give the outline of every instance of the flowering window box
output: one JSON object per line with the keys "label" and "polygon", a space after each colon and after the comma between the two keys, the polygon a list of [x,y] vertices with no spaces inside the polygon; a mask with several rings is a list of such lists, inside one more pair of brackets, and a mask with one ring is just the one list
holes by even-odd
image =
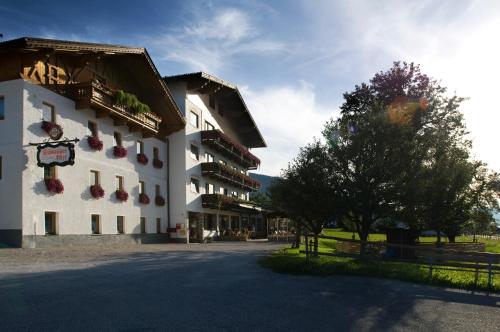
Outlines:
{"label": "flowering window box", "polygon": [[103,142],[96,136],[88,136],[88,140],[87,138],[88,144],[91,149],[101,151],[103,148]]}
{"label": "flowering window box", "polygon": [[94,185],[90,186],[90,192],[92,196],[93,197],[97,199],[104,197],[105,193],[103,189],[100,185]]}
{"label": "flowering window box", "polygon": [[142,193],[140,194],[139,195],[139,202],[142,204],[146,205],[150,203],[150,200],[148,196],[147,195],[147,194]]}
{"label": "flowering window box", "polygon": [[153,164],[154,168],[160,169],[163,168],[163,162],[161,160],[157,159],[153,159]]}
{"label": "flowering window box", "polygon": [[123,158],[127,156],[127,149],[122,146],[114,146],[113,151],[114,156],[118,158]]}
{"label": "flowering window box", "polygon": [[59,194],[63,193],[64,189],[64,187],[62,183],[59,179],[45,179],[45,184],[48,191],[54,193]]}
{"label": "flowering window box", "polygon": [[147,156],[143,153],[139,153],[138,155],[137,153],[137,160],[140,164],[147,165],[148,161],[148,160]]}
{"label": "flowering window box", "polygon": [[128,194],[125,190],[119,189],[115,191],[115,195],[118,201],[126,202],[128,199]]}
{"label": "flowering window box", "polygon": [[161,196],[156,196],[155,199],[155,204],[158,206],[164,206],[165,204],[165,199]]}
{"label": "flowering window box", "polygon": [[63,131],[61,126],[55,123],[43,120],[41,126],[42,130],[44,130],[52,139],[57,140],[61,138],[63,134]]}

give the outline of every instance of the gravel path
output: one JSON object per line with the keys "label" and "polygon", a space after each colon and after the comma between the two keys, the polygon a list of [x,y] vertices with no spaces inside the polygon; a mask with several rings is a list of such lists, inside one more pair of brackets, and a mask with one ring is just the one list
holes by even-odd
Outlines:
{"label": "gravel path", "polygon": [[77,248],[69,249],[0,249],[0,331],[12,331],[155,330],[180,331],[188,330],[205,331],[383,331],[389,330],[456,331],[498,331],[500,327],[500,296],[460,291],[387,280],[346,276],[316,277],[279,275],[260,267],[256,262],[258,258],[279,246],[266,243],[215,243],[202,245],[148,245],[102,249]]}

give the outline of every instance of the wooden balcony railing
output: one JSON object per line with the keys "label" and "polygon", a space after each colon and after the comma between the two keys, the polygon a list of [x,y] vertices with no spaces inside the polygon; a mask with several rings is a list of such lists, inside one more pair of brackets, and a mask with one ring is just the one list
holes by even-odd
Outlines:
{"label": "wooden balcony railing", "polygon": [[149,131],[154,134],[158,133],[160,124],[162,120],[160,117],[152,113],[136,113],[132,110],[116,104],[115,101],[115,96],[116,92],[94,81],[76,84],[75,84],[73,89],[71,98],[75,100],[77,110],[78,109],[87,108],[91,108],[95,109],[103,114],[106,114],[114,119],[118,119],[117,124],[122,125],[136,126]]}
{"label": "wooden balcony railing", "polygon": [[202,143],[212,148],[248,169],[256,169],[260,164],[260,160],[256,156],[249,152],[247,148],[239,144],[223,133],[219,130],[208,130],[206,131],[202,131],[201,134]]}
{"label": "wooden balcony railing", "polygon": [[258,206],[257,204],[253,202],[240,199],[235,197],[231,197],[220,194],[201,194],[202,202],[202,208],[208,208],[218,210],[229,210],[237,212],[243,212],[256,211]]}
{"label": "wooden balcony railing", "polygon": [[257,181],[248,176],[247,175],[230,168],[229,166],[223,165],[219,163],[213,162],[210,162],[201,164],[202,174],[227,183],[245,190],[251,191],[255,191],[259,190],[260,186],[260,182]]}

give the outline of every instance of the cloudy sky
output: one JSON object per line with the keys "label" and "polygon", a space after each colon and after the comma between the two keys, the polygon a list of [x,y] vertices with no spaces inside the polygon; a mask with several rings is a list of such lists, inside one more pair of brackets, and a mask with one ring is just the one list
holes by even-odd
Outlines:
{"label": "cloudy sky", "polygon": [[314,0],[264,1],[252,0],[240,1],[125,1],[120,5],[103,1],[6,1],[0,3],[0,32],[5,40],[25,36],[78,40],[146,47],[163,76],[203,70],[238,85],[269,147],[252,151],[264,161],[259,172],[276,176],[296,154],[300,146],[319,136],[326,119],[337,116],[343,93],[352,90],[355,84],[368,81],[376,72],[388,69],[395,60],[420,63],[423,72],[439,80],[449,89],[449,93],[469,97],[463,108],[474,145],[475,157],[487,162],[491,168],[500,171],[500,103],[498,99],[500,92],[500,1],[328,1]]}

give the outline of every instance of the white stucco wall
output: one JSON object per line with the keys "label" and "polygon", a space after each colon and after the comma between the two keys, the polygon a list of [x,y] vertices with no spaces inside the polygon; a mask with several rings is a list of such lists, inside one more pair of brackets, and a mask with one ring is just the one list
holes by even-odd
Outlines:
{"label": "white stucco wall", "polygon": [[[57,222],[58,234],[91,234],[91,214],[100,214],[101,234],[117,234],[116,216],[125,216],[125,233],[140,233],[140,216],[147,219],[146,233],[156,233],[156,218],[161,218],[161,232],[166,232],[167,222],[167,205],[161,207],[155,206],[155,185],[159,183],[162,196],[167,200],[166,144],[155,138],[142,139],[139,134],[129,132],[126,126],[114,126],[111,118],[96,118],[93,110],[76,110],[73,101],[42,87],[27,82],[23,82],[23,148],[26,159],[22,176],[22,222],[24,235],[40,235],[45,233],[44,211],[52,211],[58,214]],[[42,102],[46,102],[55,106],[57,121],[63,128],[65,137],[82,139],[75,147],[75,166],[57,167],[57,177],[63,182],[65,189],[63,194],[52,194],[47,191],[43,179],[43,168],[36,166],[36,148],[27,145],[31,142],[40,142],[48,138],[40,127]],[[88,134],[87,124],[89,120],[97,123],[99,135],[104,144],[103,151],[93,151],[88,146],[86,138]],[[105,191],[105,197],[98,199],[92,198],[89,191],[91,177],[90,170],[100,171],[100,183]],[[128,157],[119,159],[113,156],[113,134],[116,130],[122,134],[123,145],[128,151]],[[124,188],[129,194],[128,202],[118,202],[114,196],[116,175],[124,176]],[[144,141],[144,150],[149,159],[149,163],[145,167],[136,161],[136,140]],[[138,204],[139,179],[146,183],[146,192],[151,201],[149,205]],[[153,147],[157,147],[164,164],[163,169],[155,169],[152,165]]]}

